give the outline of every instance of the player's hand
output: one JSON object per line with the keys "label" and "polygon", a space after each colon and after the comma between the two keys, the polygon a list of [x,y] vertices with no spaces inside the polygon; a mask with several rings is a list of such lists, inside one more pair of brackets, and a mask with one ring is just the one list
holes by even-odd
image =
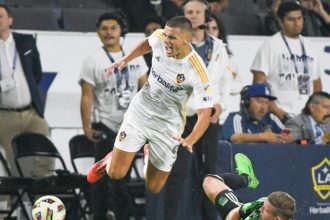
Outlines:
{"label": "player's hand", "polygon": [[214,106],[212,111],[213,115],[212,113],[210,121],[212,123],[217,123],[217,122],[222,111],[221,105],[219,104],[214,104]]}
{"label": "player's hand", "polygon": [[288,139],[287,141],[287,136],[281,135],[282,134],[278,134],[271,132],[264,132],[263,135],[266,142],[271,143],[278,143],[282,144],[287,143]]}
{"label": "player's hand", "polygon": [[128,62],[126,62],[124,58],[121,59],[113,63],[112,64],[107,70],[108,71],[106,71],[108,75],[112,75],[113,74],[113,70],[116,68],[118,68],[119,72],[120,71],[126,66]]}
{"label": "player's hand", "polygon": [[101,140],[97,139],[94,138],[97,133],[99,132],[89,127],[87,128],[82,129],[84,130],[84,132],[85,136],[90,140],[94,142],[98,142]]}
{"label": "player's hand", "polygon": [[180,145],[190,152],[191,153],[193,153],[193,144],[190,142],[189,141],[187,138],[178,137],[174,137],[174,139],[178,141]]}

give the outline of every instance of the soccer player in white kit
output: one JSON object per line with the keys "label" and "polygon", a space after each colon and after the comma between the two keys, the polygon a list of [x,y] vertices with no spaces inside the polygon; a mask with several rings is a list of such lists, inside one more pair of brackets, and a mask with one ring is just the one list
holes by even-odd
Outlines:
{"label": "soccer player in white kit", "polygon": [[[190,45],[192,30],[192,26],[189,20],[183,16],[177,16],[168,21],[164,30],[157,30],[147,39],[142,42],[130,53],[110,66],[109,73],[110,75],[115,67],[121,70],[128,62],[137,57],[153,51],[152,65],[148,81],[145,85],[133,99],[125,115],[124,120],[118,133],[113,150],[102,160],[94,164],[88,173],[87,180],[92,183],[98,180],[107,173],[111,179],[120,179],[125,176],[136,153],[148,140],[149,144],[149,160],[145,179],[148,189],[154,193],[159,193],[165,184],[176,158],[178,147],[181,145],[191,152],[193,144],[203,135],[209,124],[213,105],[207,71],[203,61]],[[180,138],[184,127],[185,112],[185,104],[192,91],[194,94],[196,107],[198,111],[198,120],[192,132],[185,138]]]}

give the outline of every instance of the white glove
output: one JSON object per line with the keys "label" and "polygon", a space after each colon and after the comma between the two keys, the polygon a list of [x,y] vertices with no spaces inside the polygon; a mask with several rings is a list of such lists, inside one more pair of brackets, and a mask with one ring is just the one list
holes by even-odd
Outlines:
{"label": "white glove", "polygon": [[129,104],[131,101],[131,95],[132,95],[130,90],[125,90],[122,93],[122,95],[119,99],[119,105],[124,108],[127,108]]}
{"label": "white glove", "polygon": [[3,92],[4,92],[11,89],[15,87],[15,82],[13,78],[6,78],[2,80],[0,80],[0,91]]}

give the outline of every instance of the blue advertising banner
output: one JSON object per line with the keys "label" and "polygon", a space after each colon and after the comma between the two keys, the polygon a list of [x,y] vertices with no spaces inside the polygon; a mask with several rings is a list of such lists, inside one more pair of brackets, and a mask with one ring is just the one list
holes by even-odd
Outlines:
{"label": "blue advertising banner", "polygon": [[330,146],[300,145],[283,145],[261,144],[241,144],[237,145],[232,145],[232,151],[233,155],[238,152],[246,154],[251,160],[254,166],[255,171],[260,183],[259,187],[255,190],[248,189],[240,190],[239,193],[240,197],[247,201],[254,200],[259,197],[266,196],[273,191],[279,190],[288,192],[296,199],[298,211],[295,219],[322,220],[330,219]]}
{"label": "blue advertising banner", "polygon": [[[330,219],[330,146],[302,145],[250,144],[231,144],[227,142],[219,142],[218,151],[217,173],[232,172],[235,170],[234,155],[239,152],[243,153],[249,157],[253,163],[254,169],[260,183],[259,187],[255,190],[249,189],[242,189],[237,191],[238,196],[247,202],[266,196],[274,191],[285,191],[292,195],[296,200],[297,204],[297,214],[294,219],[301,220],[326,220]],[[193,162],[184,186],[184,194],[181,199],[182,201],[180,205],[179,212],[176,219],[185,220],[202,220],[200,211],[201,197],[200,180],[195,172]],[[165,219],[163,215],[164,205],[164,192],[159,195],[147,194],[147,219],[155,219],[160,220]]]}

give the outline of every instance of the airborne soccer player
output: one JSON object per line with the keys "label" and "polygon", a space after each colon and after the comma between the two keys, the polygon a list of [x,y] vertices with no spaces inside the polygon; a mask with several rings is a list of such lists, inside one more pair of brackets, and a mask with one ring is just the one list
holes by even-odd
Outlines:
{"label": "airborne soccer player", "polygon": [[[209,124],[213,103],[211,99],[211,90],[205,64],[190,44],[192,31],[192,26],[189,20],[181,15],[169,20],[164,29],[157,30],[140,44],[130,53],[110,66],[108,73],[114,75],[114,68],[123,69],[127,63],[137,57],[153,51],[152,65],[148,81],[133,99],[129,106],[118,134],[112,151],[103,159],[92,166],[87,177],[89,182],[94,183],[107,173],[111,179],[122,179],[126,174],[137,151],[148,141],[149,145],[149,160],[146,173],[146,185],[151,192],[158,193],[164,186],[177,156],[177,150],[180,145],[192,152],[192,147],[203,134]],[[184,125],[184,106],[190,93],[194,93],[195,104],[198,111],[198,120],[192,132],[186,137],[181,137]]]}

